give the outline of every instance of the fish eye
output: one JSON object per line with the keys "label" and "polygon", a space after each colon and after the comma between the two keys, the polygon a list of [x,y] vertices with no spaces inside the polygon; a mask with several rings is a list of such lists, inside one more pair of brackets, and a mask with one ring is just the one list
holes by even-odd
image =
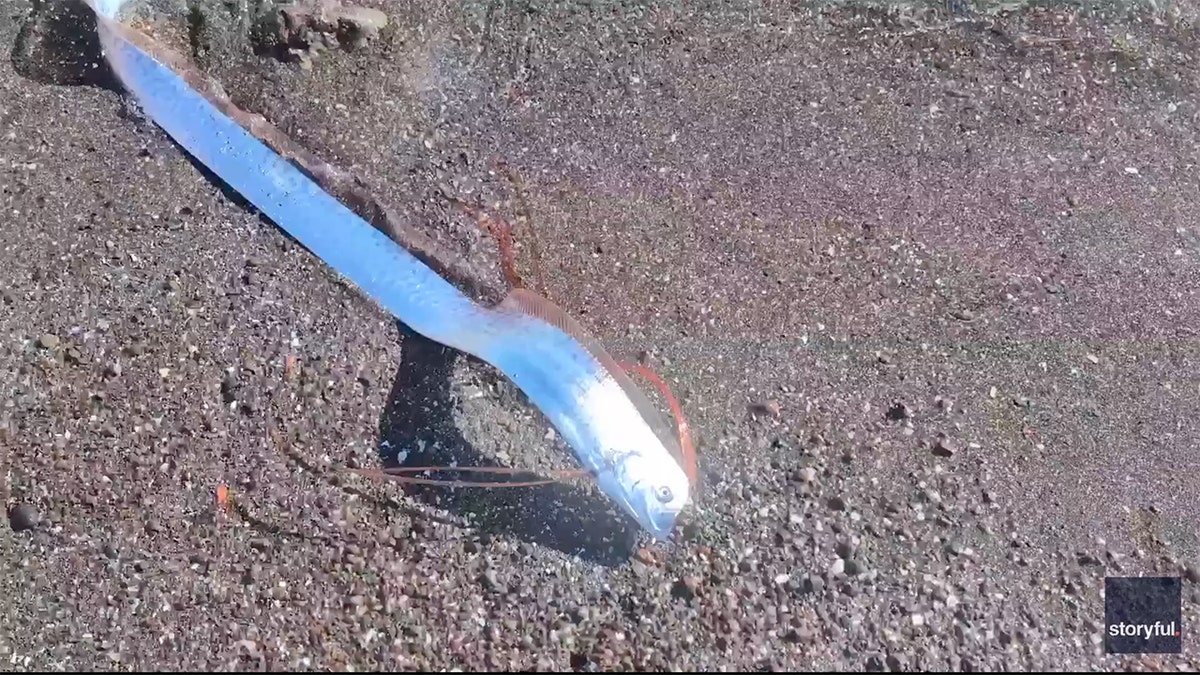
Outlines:
{"label": "fish eye", "polygon": [[655,494],[658,500],[663,503],[669,503],[673,498],[673,493],[669,487],[665,486],[661,486],[655,489]]}

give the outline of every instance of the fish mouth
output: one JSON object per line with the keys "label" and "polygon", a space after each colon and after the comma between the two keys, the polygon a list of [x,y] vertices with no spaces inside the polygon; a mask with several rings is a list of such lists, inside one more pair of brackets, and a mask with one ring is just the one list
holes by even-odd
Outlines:
{"label": "fish mouth", "polygon": [[628,489],[614,484],[615,490],[604,490],[611,498],[645,530],[661,541],[668,540],[677,520],[677,514],[668,510],[658,509],[639,509],[635,504],[635,495],[639,494],[640,482]]}
{"label": "fish mouth", "polygon": [[[622,494],[622,499],[625,505],[643,527],[657,539],[663,541],[668,540],[675,525],[677,514],[667,510],[658,510],[647,508],[642,512],[632,507],[630,496]],[[634,494],[640,489],[640,484],[634,486]]]}
{"label": "fish mouth", "polygon": [[661,512],[652,513],[647,516],[647,522],[643,525],[658,539],[664,541],[669,538],[674,528],[676,521],[676,514],[666,511],[659,511]]}

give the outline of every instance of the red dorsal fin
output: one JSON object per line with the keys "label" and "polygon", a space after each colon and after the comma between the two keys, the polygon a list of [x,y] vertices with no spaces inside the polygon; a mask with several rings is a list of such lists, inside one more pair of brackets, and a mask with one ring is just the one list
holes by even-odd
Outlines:
{"label": "red dorsal fin", "polygon": [[690,429],[681,407],[666,384],[659,375],[649,368],[638,364],[623,363],[619,364],[626,372],[635,372],[647,378],[662,393],[668,404],[675,419],[678,437],[681,448],[682,465],[693,488],[697,482],[697,467],[694,444],[691,437]]}
{"label": "red dorsal fin", "polygon": [[571,478],[587,477],[587,473],[577,470],[564,470],[552,472],[556,477],[524,481],[470,481],[415,477],[402,475],[408,473],[441,472],[452,471],[518,475],[532,472],[516,468],[491,466],[479,467],[389,467],[378,469],[346,469],[361,475],[380,477],[401,483],[458,487],[492,488],[505,487],[531,487],[559,483]]}

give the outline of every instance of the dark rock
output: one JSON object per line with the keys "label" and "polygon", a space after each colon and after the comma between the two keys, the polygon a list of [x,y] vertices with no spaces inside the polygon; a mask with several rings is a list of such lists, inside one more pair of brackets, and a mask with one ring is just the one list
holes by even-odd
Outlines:
{"label": "dark rock", "polygon": [[672,588],[672,595],[677,598],[689,601],[695,598],[700,584],[700,579],[693,576],[687,576],[676,581]]}
{"label": "dark rock", "polygon": [[855,551],[853,544],[846,540],[843,540],[838,542],[836,549],[837,554],[844,559],[848,559],[852,557]]}
{"label": "dark rock", "polygon": [[810,574],[804,579],[803,588],[805,592],[815,594],[821,594],[825,588],[825,580],[819,575]]}
{"label": "dark rock", "polygon": [[588,655],[581,652],[576,652],[571,655],[570,662],[572,670],[577,671],[587,671],[592,670],[591,666],[593,665]]}
{"label": "dark rock", "polygon": [[951,457],[958,452],[958,444],[944,435],[940,435],[933,448],[933,453],[938,456],[943,457]]}
{"label": "dark rock", "polygon": [[895,421],[900,421],[906,419],[911,418],[912,414],[911,410],[905,403],[896,403],[891,407],[889,408],[885,415],[888,420]]}
{"label": "dark rock", "polygon": [[9,514],[10,525],[13,530],[17,532],[35,529],[39,526],[41,518],[39,513],[33,506],[26,504],[18,504],[9,509]]}
{"label": "dark rock", "polygon": [[751,413],[759,417],[764,417],[779,418],[781,414],[781,407],[778,401],[772,400],[767,400],[754,403],[750,407]]}
{"label": "dark rock", "polygon": [[1183,564],[1183,578],[1191,583],[1200,583],[1200,569],[1193,565]]}
{"label": "dark rock", "polygon": [[226,404],[233,403],[237,398],[238,383],[237,379],[233,373],[227,373],[221,383],[221,392],[223,400]]}

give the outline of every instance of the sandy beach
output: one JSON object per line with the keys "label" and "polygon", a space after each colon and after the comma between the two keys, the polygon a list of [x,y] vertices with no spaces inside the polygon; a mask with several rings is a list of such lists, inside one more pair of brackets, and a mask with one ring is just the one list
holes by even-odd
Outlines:
{"label": "sandy beach", "polygon": [[[1185,2],[1118,11],[954,3],[880,8],[771,2],[364,2],[387,22],[326,50],[263,50],[259,21],[277,8],[202,1],[155,6],[144,27],[220,82],[239,107],[260,114],[314,154],[361,176],[403,218],[499,281],[496,244],[444,196],[477,200],[515,225],[521,274],[602,339],[616,357],[648,363],[670,383],[697,438],[701,489],[670,544],[654,543],[585,480],[529,489],[413,488],[344,473],[401,453],[408,463],[570,468],[573,460],[540,413],[497,371],[413,334],[196,164],[103,77],[81,2],[0,0],[0,464],[8,527],[0,527],[0,669],[467,670],[1197,670],[1200,648],[1189,631],[1181,654],[1118,656],[1103,653],[1105,576],[1182,576],[1184,630],[1200,627],[1200,85],[1200,27]],[[228,485],[232,508],[215,504],[219,486]]]}

